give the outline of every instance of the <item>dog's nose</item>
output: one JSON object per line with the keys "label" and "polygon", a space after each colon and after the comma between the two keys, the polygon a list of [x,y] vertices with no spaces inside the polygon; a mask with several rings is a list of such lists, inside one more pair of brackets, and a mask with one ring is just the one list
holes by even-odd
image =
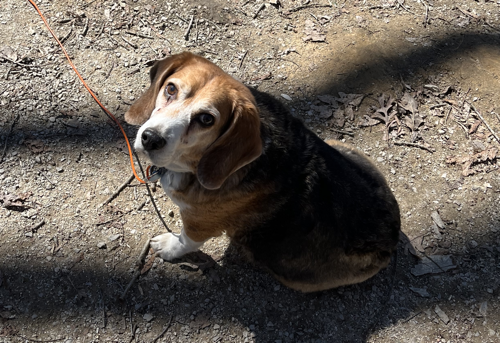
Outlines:
{"label": "dog's nose", "polygon": [[158,150],[165,146],[166,142],[166,140],[158,134],[158,133],[151,129],[147,129],[142,133],[141,137],[141,141],[143,146],[145,150]]}

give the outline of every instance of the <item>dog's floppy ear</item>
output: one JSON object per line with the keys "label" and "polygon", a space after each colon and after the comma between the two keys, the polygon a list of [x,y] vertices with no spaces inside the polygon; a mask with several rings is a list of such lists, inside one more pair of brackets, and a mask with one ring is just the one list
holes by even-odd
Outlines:
{"label": "dog's floppy ear", "polygon": [[240,101],[234,105],[232,120],[228,128],[207,150],[203,155],[197,167],[197,177],[202,186],[208,189],[218,189],[230,175],[242,167],[250,163],[259,157],[262,152],[262,143],[260,135],[260,120],[257,108],[251,101]]}
{"label": "dog's floppy ear", "polygon": [[188,53],[181,53],[156,61],[150,71],[150,77],[151,83],[149,89],[137,100],[136,100],[125,114],[125,121],[130,124],[135,125],[140,125],[148,120],[155,107],[157,95],[166,78],[171,75],[183,65],[193,54]]}

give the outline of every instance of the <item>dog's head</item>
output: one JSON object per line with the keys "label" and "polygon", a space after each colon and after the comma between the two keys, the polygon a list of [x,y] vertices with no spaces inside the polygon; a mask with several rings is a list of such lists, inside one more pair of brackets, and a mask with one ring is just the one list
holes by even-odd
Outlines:
{"label": "dog's head", "polygon": [[141,124],[135,143],[135,149],[149,158],[154,165],[178,172],[191,172],[195,174],[202,185],[208,189],[218,189],[231,174],[258,158],[262,152],[259,115],[255,100],[248,88],[224,72],[218,67],[202,57],[188,53],[181,53],[156,62],[150,72],[151,84],[149,88],[130,108],[125,115],[125,120],[131,124]]}

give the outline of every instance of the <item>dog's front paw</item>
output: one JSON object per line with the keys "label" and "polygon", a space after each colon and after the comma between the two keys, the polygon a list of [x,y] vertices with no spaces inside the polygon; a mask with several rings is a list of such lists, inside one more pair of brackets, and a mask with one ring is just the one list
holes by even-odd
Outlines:
{"label": "dog's front paw", "polygon": [[164,260],[171,261],[184,255],[190,252],[196,251],[203,243],[195,242],[185,235],[184,231],[179,235],[171,233],[166,233],[152,238],[150,244],[154,251]]}

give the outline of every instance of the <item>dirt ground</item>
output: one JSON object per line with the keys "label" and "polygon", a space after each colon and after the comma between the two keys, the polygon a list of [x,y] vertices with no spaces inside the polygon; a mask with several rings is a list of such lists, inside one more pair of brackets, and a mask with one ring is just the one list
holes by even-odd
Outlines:
{"label": "dirt ground", "polygon": [[[165,231],[148,200],[146,188],[134,180],[106,206],[100,206],[132,175],[124,140],[116,126],[105,116],[80,83],[28,0],[1,0],[0,11],[0,342],[395,342],[500,342],[500,140],[500,1],[406,0],[325,1],[261,0],[236,1],[152,0],[41,0],[37,3],[70,53],[74,63],[104,104],[123,121],[124,112],[149,84],[148,70],[155,59],[186,50],[203,55],[248,85],[272,93],[323,139],[342,139],[370,155],[387,178],[400,204],[403,227],[397,262],[365,283],[314,294],[302,294],[285,288],[258,267],[248,263],[230,246],[227,237],[212,238],[200,252],[173,264],[150,259],[149,268],[120,301],[120,296],[133,276],[136,261],[147,239]],[[165,220],[175,232],[181,226],[178,210],[158,187],[154,194]],[[126,126],[130,138],[138,127]]]}

